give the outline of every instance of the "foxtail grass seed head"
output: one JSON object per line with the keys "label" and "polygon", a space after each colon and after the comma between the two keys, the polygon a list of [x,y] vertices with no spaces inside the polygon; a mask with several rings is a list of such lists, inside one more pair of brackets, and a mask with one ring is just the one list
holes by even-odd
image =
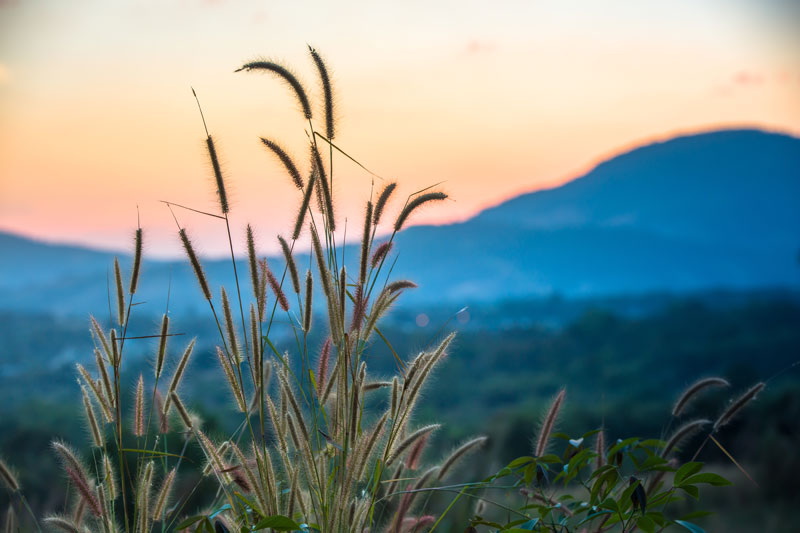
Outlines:
{"label": "foxtail grass seed head", "polygon": [[240,360],[238,340],[236,334],[236,327],[234,321],[230,303],[227,293],[224,287],[221,287],[221,298],[228,343],[228,347],[231,355],[235,363],[238,364]]}
{"label": "foxtail grass seed head", "polygon": [[193,422],[192,418],[186,409],[184,405],[175,391],[170,392],[170,397],[171,401],[175,406],[183,422],[187,429],[193,429]]}
{"label": "foxtail grass seed head", "polygon": [[685,389],[676,402],[672,411],[672,415],[676,417],[681,415],[692,399],[694,399],[698,394],[707,389],[715,387],[727,387],[731,384],[726,380],[719,377],[709,377],[697,381]]}
{"label": "foxtail grass seed head", "polygon": [[262,260],[263,269],[267,277],[268,282],[282,310],[287,312],[289,309],[289,303],[280,283],[274,275],[270,268],[268,266],[266,260]]}
{"label": "foxtail grass seed head", "polygon": [[223,214],[227,214],[229,211],[229,204],[224,180],[216,149],[212,137],[209,135],[206,140],[207,147],[214,174],[218,197],[220,205],[220,209]]}
{"label": "foxtail grass seed head", "polygon": [[331,338],[327,337],[324,343],[321,350],[317,368],[317,374],[316,378],[317,382],[317,390],[319,396],[324,389],[327,378],[329,363],[331,348]]}
{"label": "foxtail grass seed head", "polygon": [[299,171],[291,156],[284,150],[284,148],[274,141],[264,138],[259,138],[265,147],[271,151],[279,159],[286,169],[293,181],[296,187],[301,190],[304,188],[303,180]]}
{"label": "foxtail grass seed head", "polygon": [[306,212],[308,211],[312,193],[315,187],[316,173],[312,172],[307,183],[300,208],[297,215],[292,237],[293,240],[297,240],[301,234],[305,219]]}
{"label": "foxtail grass seed head", "polygon": [[154,468],[153,461],[148,461],[141,470],[140,476],[137,489],[137,509],[139,513],[139,523],[140,527],[139,532],[146,533],[150,531],[149,525],[150,519],[149,513],[150,507],[150,496],[152,488],[153,474]]}
{"label": "foxtail grass seed head", "polygon": [[112,352],[109,343],[105,334],[102,328],[95,318],[95,317],[90,315],[90,319],[93,333],[100,342],[103,348],[104,353],[107,359],[110,364],[114,364],[112,357]]}
{"label": "foxtail grass seed head", "polygon": [[278,237],[290,276],[292,283],[293,289],[296,294],[300,294],[300,284],[298,271],[296,263],[292,254],[292,250],[287,242],[280,234]]}
{"label": "foxtail grass seed head", "polygon": [[121,365],[121,355],[119,349],[119,345],[117,339],[117,333],[115,329],[112,329],[110,333],[110,341],[112,352],[112,363],[115,368],[119,368]]}
{"label": "foxtail grass seed head", "polygon": [[312,58],[318,71],[324,96],[326,134],[326,136],[331,141],[335,135],[335,126],[334,103],[330,78],[327,67],[318,52],[309,45],[309,51]]}
{"label": "foxtail grass seed head", "polygon": [[125,299],[120,266],[118,258],[114,257],[114,271],[116,290],[117,297],[116,299],[117,303],[118,323],[122,327],[125,322]]}
{"label": "foxtail grass seed head", "polygon": [[131,295],[135,294],[138,286],[142,255],[143,236],[141,227],[136,229],[134,237],[134,255],[131,276],[129,287],[129,292]]}
{"label": "foxtail grass seed head", "polygon": [[255,241],[253,230],[249,223],[246,227],[246,242],[248,254],[248,262],[252,288],[253,290],[254,297],[258,302],[259,294],[260,281],[259,277]]}
{"label": "foxtail grass seed head", "polygon": [[733,402],[730,405],[720,416],[715,422],[713,428],[715,432],[728,423],[745,407],[752,401],[755,399],[758,394],[765,386],[765,382],[759,382],[746,391],[743,395]]}
{"label": "foxtail grass seed head", "polygon": [[106,489],[109,500],[113,501],[117,499],[118,494],[115,470],[110,458],[105,452],[102,457],[102,482]]}
{"label": "foxtail grass seed head", "polygon": [[104,438],[93,409],[86,387],[81,386],[82,392],[82,398],[85,414],[92,439],[93,445],[98,448],[103,448],[104,444]]}
{"label": "foxtail grass seed head", "polygon": [[561,389],[552,402],[545,416],[536,444],[533,456],[538,457],[544,455],[553,429],[565,397],[565,389]]}
{"label": "foxtail grass seed head", "polygon": [[[261,337],[259,327],[259,322],[257,316],[257,312],[254,304],[251,303],[250,308],[250,326],[252,359],[254,368],[253,369],[255,376],[259,376],[262,374],[261,367]],[[260,384],[258,377],[256,385]]]}
{"label": "foxtail grass seed head", "polygon": [[157,496],[153,510],[153,516],[154,520],[161,520],[165,513],[176,475],[176,470],[174,467],[163,480]]}
{"label": "foxtail grass seed head", "polygon": [[373,224],[375,225],[379,224],[384,209],[389,199],[397,186],[397,182],[393,182],[386,185],[379,195],[373,212]]}
{"label": "foxtail grass seed head", "polygon": [[116,403],[114,390],[111,384],[111,380],[106,367],[105,362],[99,350],[95,348],[94,352],[96,365],[100,374],[104,393],[109,402],[109,407],[115,407]]}
{"label": "foxtail grass seed head", "polygon": [[397,280],[386,285],[386,291],[390,294],[392,294],[403,290],[417,288],[417,284],[409,280]]}
{"label": "foxtail grass seed head", "polygon": [[156,389],[154,392],[154,408],[156,412],[158,428],[158,434],[166,434],[169,430],[169,418],[164,408],[164,399],[160,392]]}
{"label": "foxtail grass seed head", "polygon": [[239,412],[247,412],[247,407],[244,399],[244,395],[235,376],[234,370],[226,354],[222,350],[221,348],[217,347],[216,350],[219,362],[223,370],[226,379],[230,387]]}
{"label": "foxtail grass seed head", "polygon": [[308,270],[306,275],[304,313],[303,329],[306,334],[309,333],[312,322],[312,317],[313,313],[312,309],[313,297],[313,277],[310,269]]}
{"label": "foxtail grass seed head", "polygon": [[484,436],[479,436],[466,442],[454,450],[442,464],[437,477],[440,481],[447,475],[448,471],[466,455],[484,445],[488,441],[488,437]]}
{"label": "foxtail grass seed head", "polygon": [[595,452],[597,456],[596,459],[596,468],[600,468],[606,464],[606,453],[605,430],[601,428],[596,435],[595,440]]}
{"label": "foxtail grass seed head", "polygon": [[412,212],[422,205],[432,201],[440,201],[446,199],[447,195],[441,192],[431,192],[418,196],[406,204],[404,208],[399,214],[394,227],[395,231],[399,232],[402,228],[405,222]]}
{"label": "foxtail grass seed head", "polygon": [[0,478],[8,489],[12,492],[16,492],[20,490],[20,484],[17,476],[11,467],[0,457]]}
{"label": "foxtail grass seed head", "polygon": [[312,164],[318,177],[317,183],[321,193],[324,202],[325,214],[327,218],[327,224],[331,232],[336,231],[336,226],[333,202],[330,187],[323,162],[316,146],[312,143],[311,147],[312,157]]}
{"label": "foxtail grass seed head", "polygon": [[66,533],[84,533],[80,526],[71,519],[63,516],[55,515],[44,517],[43,521],[50,526]]}
{"label": "foxtail grass seed head", "polygon": [[436,430],[440,427],[440,424],[431,424],[418,429],[396,444],[391,453],[387,458],[386,465],[389,466],[414,444],[421,438],[426,437],[432,432]]}
{"label": "foxtail grass seed head", "polygon": [[396,417],[399,399],[399,381],[397,376],[394,376],[392,380],[391,390],[390,413],[390,417],[394,419]]}
{"label": "foxtail grass seed head", "polygon": [[711,421],[706,419],[697,419],[689,422],[683,425],[674,432],[670,437],[663,448],[662,457],[667,457],[675,448],[680,446],[682,443],[705,427],[711,424]]}
{"label": "foxtail grass seed head", "polygon": [[234,72],[244,71],[263,71],[268,72],[277,76],[289,85],[298,100],[306,119],[311,120],[312,114],[310,103],[306,93],[302,85],[297,78],[289,69],[284,66],[272,61],[263,60],[259,60],[246,63]]}
{"label": "foxtail grass seed head", "polygon": [[134,418],[134,425],[133,432],[135,436],[140,437],[144,436],[145,431],[144,422],[144,388],[143,375],[140,374],[137,384],[135,397]]}
{"label": "foxtail grass seed head", "polygon": [[385,258],[391,250],[393,246],[393,241],[385,241],[378,246],[373,253],[371,261],[371,265],[373,269],[377,268],[383,262]]}
{"label": "foxtail grass seed head", "polygon": [[110,422],[114,419],[109,400],[104,395],[100,387],[98,387],[97,383],[83,366],[79,362],[76,366],[79,373],[92,392],[100,407],[106,420]]}
{"label": "foxtail grass seed head", "polygon": [[359,279],[360,284],[364,285],[366,281],[367,270],[371,241],[371,232],[372,228],[371,223],[373,211],[373,205],[371,201],[368,200],[365,215],[364,225],[362,237],[360,262]]}
{"label": "foxtail grass seed head", "polygon": [[89,477],[83,464],[79,459],[71,447],[59,441],[54,441],[52,445],[59,458],[66,473],[73,485],[92,513],[98,518],[103,514],[96,494],[92,487],[93,483]]}
{"label": "foxtail grass seed head", "polygon": [[410,451],[406,459],[405,463],[406,467],[410,470],[416,470],[419,466],[423,451],[427,442],[429,434],[419,439],[413,446]]}
{"label": "foxtail grass seed head", "polygon": [[205,298],[210,301],[212,297],[206,276],[196,254],[193,246],[187,234],[185,229],[180,229],[179,233],[182,243],[199,284]]}
{"label": "foxtail grass seed head", "polygon": [[352,313],[351,326],[350,331],[356,331],[360,329],[365,317],[367,304],[362,284],[359,284],[356,288]]}
{"label": "foxtail grass seed head", "polygon": [[196,338],[193,338],[184,351],[178,363],[178,365],[168,387],[168,396],[165,402],[164,410],[165,414],[168,410],[172,395],[171,393],[176,391],[180,383],[196,342]]}
{"label": "foxtail grass seed head", "polygon": [[158,380],[162,372],[163,364],[165,359],[169,325],[169,315],[163,314],[158,349],[156,357],[155,374],[155,378]]}

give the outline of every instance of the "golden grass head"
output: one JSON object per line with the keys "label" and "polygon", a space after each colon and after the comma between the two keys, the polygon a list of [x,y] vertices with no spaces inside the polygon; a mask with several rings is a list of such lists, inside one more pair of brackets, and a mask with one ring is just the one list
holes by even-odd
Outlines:
{"label": "golden grass head", "polygon": [[134,254],[133,263],[129,288],[129,292],[131,295],[135,294],[137,289],[141,266],[142,252],[143,240],[142,229],[138,227],[134,235]]}
{"label": "golden grass head", "polygon": [[210,301],[212,297],[206,276],[192,244],[185,229],[179,229],[179,235],[183,246],[205,298]]}
{"label": "golden grass head", "polygon": [[309,45],[309,51],[313,61],[318,71],[324,96],[325,119],[326,135],[329,140],[333,139],[335,135],[335,128],[334,103],[332,87],[327,67],[324,61],[318,52]]}
{"label": "golden grass head", "polygon": [[673,407],[672,416],[679,417],[692,400],[700,393],[710,388],[721,387],[729,387],[730,383],[726,380],[720,377],[709,377],[697,381],[685,389],[678,399]]}
{"label": "golden grass head", "polygon": [[716,431],[727,424],[745,407],[754,400],[765,386],[765,382],[759,382],[754,385],[737,399],[731,403],[727,409],[723,411],[723,412],[715,422],[713,427],[713,431]]}

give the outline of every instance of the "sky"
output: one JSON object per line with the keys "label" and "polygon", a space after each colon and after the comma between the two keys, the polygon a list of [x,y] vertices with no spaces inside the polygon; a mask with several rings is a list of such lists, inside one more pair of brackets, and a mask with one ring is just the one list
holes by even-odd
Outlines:
{"label": "sky", "polygon": [[[276,160],[258,143],[259,136],[280,141],[307,172],[307,124],[289,90],[274,77],[233,71],[246,61],[261,57],[283,62],[295,71],[317,104],[322,94],[306,47],[310,43],[325,57],[333,76],[337,116],[336,144],[382,178],[376,178],[341,156],[334,157],[334,196],[341,229],[356,237],[370,191],[396,179],[402,196],[436,183],[451,199],[416,213],[412,223],[445,223],[461,220],[519,193],[555,186],[580,175],[601,160],[638,145],[684,133],[734,127],[754,127],[800,135],[800,3],[792,0],[556,1],[362,1],[317,2],[162,0],[115,2],[88,0],[0,0],[0,229],[47,240],[118,249],[128,249],[138,219],[146,233],[146,253],[163,258],[181,255],[175,222],[162,199],[209,212],[217,209],[203,126],[190,86],[195,88],[221,156],[232,203],[230,218],[236,244],[241,249],[244,225],[251,222],[265,251],[277,250],[276,234],[289,234],[300,198]],[[227,252],[224,223],[178,208],[178,223],[190,229],[206,256]],[[323,129],[322,112],[316,104],[314,128]]]}

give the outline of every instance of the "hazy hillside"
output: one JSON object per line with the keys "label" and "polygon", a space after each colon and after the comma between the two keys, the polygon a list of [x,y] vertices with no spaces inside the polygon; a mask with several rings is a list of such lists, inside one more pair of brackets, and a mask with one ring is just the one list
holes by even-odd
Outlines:
{"label": "hazy hillside", "polygon": [[[397,237],[399,256],[393,275],[413,278],[425,289],[403,296],[407,302],[424,303],[450,301],[454,304],[541,295],[590,296],[659,291],[693,291],[714,288],[749,289],[769,287],[800,287],[800,208],[800,138],[751,130],[739,130],[692,135],[641,147],[602,163],[585,175],[558,188],[525,194],[483,212],[466,222],[444,226],[412,226]],[[65,314],[106,308],[106,281],[111,254],[34,242],[7,234],[0,235],[0,307]],[[195,310],[204,305],[185,262],[146,262],[139,297],[161,310],[170,284],[172,309]],[[228,261],[213,261],[205,264],[213,285],[232,282]],[[358,252],[353,248],[346,256],[356,260]],[[275,259],[272,268],[281,268],[281,261]]]}

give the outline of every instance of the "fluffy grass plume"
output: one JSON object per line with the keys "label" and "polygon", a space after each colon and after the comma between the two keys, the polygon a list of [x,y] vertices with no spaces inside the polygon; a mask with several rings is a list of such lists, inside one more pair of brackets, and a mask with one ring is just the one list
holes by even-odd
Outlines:
{"label": "fluffy grass plume", "polygon": [[326,222],[331,232],[336,231],[336,226],[332,194],[326,173],[324,164],[322,160],[319,152],[316,146],[312,143],[310,147],[311,152],[312,164],[318,177],[317,184],[324,202],[324,209],[326,217]]}
{"label": "fluffy grass plume", "polygon": [[286,67],[274,61],[260,60],[250,62],[246,63],[234,72],[247,71],[263,71],[271,73],[277,76],[289,85],[296,97],[302,109],[304,115],[306,119],[311,120],[312,116],[312,112],[310,103],[306,93],[302,85],[294,74]]}
{"label": "fluffy grass plume", "polygon": [[75,489],[78,493],[94,516],[99,517],[103,514],[92,481],[88,475],[83,464],[78,458],[74,450],[62,442],[54,441],[52,446],[59,458],[66,473]]}
{"label": "fluffy grass plume", "polygon": [[179,233],[181,241],[202,291],[206,299],[210,301],[212,297],[205,273],[192,245],[191,241],[188,236],[185,229],[180,229]]}
{"label": "fluffy grass plume", "polygon": [[227,214],[230,210],[225,183],[214,142],[211,136],[209,135],[206,140],[207,147],[214,174],[217,190],[217,194],[220,206],[220,209],[223,214]]}
{"label": "fluffy grass plume", "polygon": [[17,476],[10,466],[0,457],[0,477],[3,481],[6,487],[12,492],[16,492],[20,490],[20,484]]}
{"label": "fluffy grass plume", "polygon": [[323,344],[318,361],[316,378],[317,384],[317,391],[320,396],[325,387],[325,383],[327,379],[331,347],[331,340],[329,336]]}
{"label": "fluffy grass plume", "polygon": [[221,297],[225,327],[227,336],[228,348],[233,359],[237,364],[240,360],[240,356],[238,340],[236,333],[236,326],[233,317],[230,302],[226,291],[224,287],[221,287]]}
{"label": "fluffy grass plume", "polygon": [[666,443],[661,454],[663,457],[667,457],[672,451],[674,449],[687,439],[711,423],[711,421],[706,419],[698,419],[687,423],[675,430]]}
{"label": "fluffy grass plume", "polygon": [[388,466],[394,463],[400,456],[417,442],[421,438],[429,436],[430,433],[441,427],[440,424],[432,424],[420,428],[413,432],[398,443],[386,460],[386,465]]}
{"label": "fluffy grass plume", "polygon": [[360,265],[359,274],[359,284],[364,285],[366,281],[367,269],[369,258],[371,239],[371,232],[372,228],[371,223],[373,212],[373,205],[371,201],[367,202],[361,245]]}
{"label": "fluffy grass plume", "polygon": [[431,192],[418,196],[406,204],[404,208],[397,217],[394,227],[395,231],[399,232],[402,228],[405,222],[412,212],[424,204],[433,201],[440,201],[446,199],[447,195],[441,192]]}
{"label": "fluffy grass plume", "polygon": [[685,389],[679,397],[673,407],[672,415],[676,417],[681,415],[690,402],[700,393],[708,388],[719,387],[727,387],[731,384],[726,380],[719,377],[709,377],[697,381]]}
{"label": "fluffy grass plume", "polygon": [[260,280],[258,270],[258,263],[256,251],[255,240],[253,230],[250,224],[247,224],[246,229],[246,243],[248,254],[248,263],[254,297],[258,300],[259,298],[259,294]]}
{"label": "fluffy grass plume", "polygon": [[261,263],[262,265],[262,270],[267,277],[267,280],[281,308],[285,311],[289,311],[289,302],[279,282],[267,264],[266,260],[262,259]]}
{"label": "fluffy grass plume", "polygon": [[102,482],[108,494],[108,499],[112,501],[116,500],[118,493],[116,474],[110,458],[105,452],[102,457]]}
{"label": "fluffy grass plume", "polygon": [[552,402],[546,414],[541,427],[534,451],[534,457],[540,457],[545,453],[549,439],[553,429],[565,397],[565,389],[561,389]]}
{"label": "fluffy grass plume", "polygon": [[309,178],[303,197],[300,208],[297,215],[292,235],[292,240],[297,240],[301,233],[304,225],[306,212],[308,211],[311,197],[315,186],[316,174],[312,172]]}
{"label": "fluffy grass plume", "polygon": [[112,388],[111,379],[103,358],[99,350],[95,348],[94,352],[96,365],[100,374],[104,393],[109,402],[109,407],[114,407],[116,406],[114,389]]}
{"label": "fluffy grass plume", "polygon": [[143,375],[140,373],[136,388],[134,410],[134,425],[133,432],[135,436],[140,437],[144,436],[145,431],[144,416],[144,386]]}
{"label": "fluffy grass plume", "polygon": [[334,104],[332,88],[327,66],[318,52],[309,45],[309,51],[316,67],[319,75],[324,97],[326,136],[330,141],[335,137],[335,127]]}
{"label": "fluffy grass plume", "polygon": [[260,138],[260,139],[264,146],[272,152],[282,163],[292,179],[296,187],[301,190],[304,188],[303,180],[297,167],[290,155],[286,152],[284,148],[274,141],[264,138]]}
{"label": "fluffy grass plume", "polygon": [[155,375],[156,380],[161,376],[166,353],[167,340],[169,325],[169,316],[165,313],[162,317],[162,319],[158,348],[156,356]]}
{"label": "fluffy grass plume", "polygon": [[288,243],[283,237],[279,235],[278,238],[290,276],[292,283],[293,289],[296,294],[300,294],[300,284],[297,266],[293,256],[291,248]]}
{"label": "fluffy grass plume", "polygon": [[303,321],[303,331],[307,334],[310,330],[312,322],[312,313],[313,291],[313,275],[309,269],[306,274],[305,291],[304,316]]}
{"label": "fluffy grass plume", "polygon": [[193,429],[193,423],[192,418],[177,394],[177,392],[171,391],[169,396],[170,400],[175,406],[180,416],[180,417],[187,429]]}
{"label": "fluffy grass plume", "polygon": [[595,439],[595,452],[597,456],[596,459],[596,468],[600,468],[606,464],[606,447],[605,430],[601,428],[597,433]]}
{"label": "fluffy grass plume", "polygon": [[222,350],[221,348],[217,347],[216,350],[218,360],[234,397],[237,407],[240,412],[246,412],[247,408],[245,401],[243,392],[240,387],[235,375],[234,370],[226,354]]}
{"label": "fluffy grass plume", "polygon": [[391,250],[393,246],[393,241],[385,241],[378,246],[373,253],[371,261],[371,265],[373,269],[377,268],[380,265]]}
{"label": "fluffy grass plume", "polygon": [[94,412],[86,387],[82,386],[82,398],[85,414],[92,439],[93,445],[98,448],[103,448],[104,444],[103,432],[101,430]]}
{"label": "fluffy grass plume", "polygon": [[50,526],[66,533],[85,533],[83,529],[71,519],[63,516],[55,515],[44,517],[43,521]]}
{"label": "fluffy grass plume", "polygon": [[451,468],[466,455],[471,452],[484,445],[488,441],[488,437],[484,436],[479,436],[466,442],[454,450],[442,464],[441,464],[437,479],[442,480]]}
{"label": "fluffy grass plume", "polygon": [[196,337],[190,341],[179,360],[178,364],[169,385],[164,407],[164,413],[168,413],[169,406],[173,393],[175,392],[180,384],[182,378],[196,342]]}
{"label": "fluffy grass plume", "polygon": [[143,237],[141,228],[137,228],[134,237],[134,252],[133,263],[129,288],[129,293],[132,295],[136,293],[140,272],[142,253]]}
{"label": "fluffy grass plume", "polygon": [[397,186],[397,182],[391,182],[384,187],[378,197],[373,212],[373,224],[375,225],[379,224],[381,218],[385,207],[392,194]]}
{"label": "fluffy grass plume", "polygon": [[164,479],[158,492],[153,509],[153,520],[160,520],[164,514],[167,506],[175,479],[177,470],[173,467]]}
{"label": "fluffy grass plume", "polygon": [[124,288],[123,288],[121,271],[119,261],[116,256],[114,259],[114,272],[116,291],[117,312],[118,316],[118,323],[120,326],[124,325],[125,319],[125,303]]}
{"label": "fluffy grass plume", "polygon": [[5,515],[4,526],[4,533],[14,533],[17,529],[17,522],[15,513],[12,505],[9,505]]}
{"label": "fluffy grass plume", "polygon": [[755,399],[758,394],[765,386],[765,382],[760,382],[755,384],[730,405],[719,417],[715,422],[713,426],[713,431],[716,431],[728,423],[746,406]]}
{"label": "fluffy grass plume", "polygon": [[112,352],[108,340],[102,328],[95,318],[95,317],[90,315],[91,329],[93,336],[97,338],[100,342],[109,363],[113,365]]}

